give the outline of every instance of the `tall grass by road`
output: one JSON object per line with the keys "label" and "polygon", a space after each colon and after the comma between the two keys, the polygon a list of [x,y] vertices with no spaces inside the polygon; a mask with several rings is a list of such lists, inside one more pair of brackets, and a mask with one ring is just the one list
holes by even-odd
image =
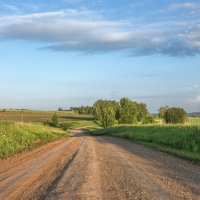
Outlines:
{"label": "tall grass by road", "polygon": [[15,154],[26,150],[30,150],[36,147],[49,142],[68,136],[67,132],[63,131],[62,130],[36,124],[23,124],[11,122],[5,122],[1,121],[0,124],[0,158],[2,159],[11,156]]}
{"label": "tall grass by road", "polygon": [[141,143],[145,145],[175,154],[179,156],[196,162],[200,162],[200,126],[178,126],[152,125],[147,126],[121,126],[103,129],[97,130],[92,132],[92,134],[97,135],[103,135],[103,134],[107,135],[126,139],[137,143]]}

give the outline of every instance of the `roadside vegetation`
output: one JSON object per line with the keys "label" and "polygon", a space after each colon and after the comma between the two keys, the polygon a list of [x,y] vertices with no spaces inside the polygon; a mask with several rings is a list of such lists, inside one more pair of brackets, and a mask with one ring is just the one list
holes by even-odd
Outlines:
{"label": "roadside vegetation", "polygon": [[17,153],[33,149],[46,143],[66,137],[70,136],[68,133],[70,129],[82,127],[94,127],[98,125],[94,120],[94,118],[90,115],[74,113],[74,111],[67,112],[63,111],[52,112],[46,111],[18,110],[7,110],[3,109],[0,113],[0,159],[4,159]]}
{"label": "roadside vegetation", "polygon": [[200,126],[194,126],[172,125],[145,125],[141,126],[123,126],[111,127],[103,129],[94,130],[90,132],[93,135],[105,135],[117,137],[129,140],[130,141],[146,145],[146,146],[154,148],[171,153],[195,162],[200,162]]}
{"label": "roadside vegetation", "polygon": [[0,158],[2,159],[20,152],[33,149],[34,148],[43,144],[68,136],[67,132],[60,130],[62,129],[57,129],[50,127],[45,126],[36,124],[22,124],[15,122],[11,122],[1,121],[0,126]]}

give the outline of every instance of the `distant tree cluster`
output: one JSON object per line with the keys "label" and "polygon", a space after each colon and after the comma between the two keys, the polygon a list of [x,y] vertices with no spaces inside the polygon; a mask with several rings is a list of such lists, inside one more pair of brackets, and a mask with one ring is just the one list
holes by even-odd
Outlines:
{"label": "distant tree cluster", "polygon": [[58,107],[58,111],[65,111],[62,107]]}
{"label": "distant tree cluster", "polygon": [[79,107],[72,107],[71,106],[70,111],[78,112],[76,113],[83,114],[93,114],[93,107],[91,106],[83,106]]}
{"label": "distant tree cluster", "polygon": [[183,124],[187,122],[188,121],[188,117],[187,113],[183,108],[171,107],[172,108],[168,107],[161,107],[159,110],[159,117],[163,119],[166,122],[164,123],[171,124]]}
{"label": "distant tree cluster", "polygon": [[95,119],[101,122],[104,128],[105,127],[112,126],[117,123],[122,124],[131,124],[140,122],[144,124],[151,123],[155,122],[154,121],[153,117],[151,117],[148,111],[146,104],[142,103],[138,103],[131,100],[127,98],[122,98],[119,102],[115,101],[105,100],[98,100],[93,106],[93,112]]}

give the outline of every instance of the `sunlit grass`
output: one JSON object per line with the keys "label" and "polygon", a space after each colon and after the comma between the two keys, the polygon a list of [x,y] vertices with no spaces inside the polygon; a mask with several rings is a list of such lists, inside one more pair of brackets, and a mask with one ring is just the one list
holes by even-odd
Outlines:
{"label": "sunlit grass", "polygon": [[129,140],[135,142],[144,144],[151,147],[155,148],[175,154],[181,157],[183,157],[193,161],[200,162],[200,126],[178,125],[150,125],[144,126],[118,126],[110,128],[103,129],[97,130],[92,132],[93,135],[107,135],[121,138]]}
{"label": "sunlit grass", "polygon": [[7,157],[23,151],[32,149],[40,145],[68,136],[67,132],[57,129],[40,125],[32,124],[23,124],[11,122],[5,122],[1,121],[0,126],[0,158],[5,158]]}

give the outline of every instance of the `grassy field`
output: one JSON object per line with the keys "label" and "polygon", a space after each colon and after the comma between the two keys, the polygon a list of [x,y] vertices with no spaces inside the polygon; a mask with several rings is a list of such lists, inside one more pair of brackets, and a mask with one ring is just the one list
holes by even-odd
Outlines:
{"label": "grassy field", "polygon": [[[6,120],[18,122],[20,121],[29,122],[43,122],[49,120],[51,120],[52,117],[55,112],[51,111],[44,111],[26,110],[22,110],[24,111],[18,110],[8,110],[4,112],[2,110],[0,113],[0,120]],[[58,113],[58,111],[56,112],[59,117],[59,121],[62,122],[78,120],[82,121],[83,120],[93,120],[93,117],[89,115],[80,115],[73,112],[59,111]]]}
{"label": "grassy field", "polygon": [[[25,123],[44,124],[42,123],[49,121],[49,123],[52,119],[52,117],[55,112],[51,111],[40,111],[26,110],[22,111],[18,110],[9,110],[4,112],[0,112],[0,121],[8,121]],[[86,115],[80,114],[82,115],[73,112],[59,111],[60,112],[56,112],[58,116],[59,122],[61,129],[63,126],[64,130],[75,128],[87,126],[96,126],[96,122],[95,121],[91,115]]]}
{"label": "grassy field", "polygon": [[200,126],[200,117],[189,117],[189,125],[191,125]]}
{"label": "grassy field", "polygon": [[36,147],[49,142],[68,136],[67,132],[60,129],[50,127],[34,124],[23,124],[12,122],[1,122],[0,125],[0,158],[5,158],[7,157],[26,150],[30,150]]}
{"label": "grassy field", "polygon": [[96,135],[107,135],[122,138],[154,148],[174,154],[180,157],[188,159],[195,162],[200,162],[200,126],[184,126],[178,125],[174,126],[162,125],[148,125],[144,126],[119,126],[105,129],[101,129],[91,132],[91,134]]}
{"label": "grassy field", "polygon": [[55,112],[47,111],[36,111],[26,110],[22,111],[16,110],[8,110],[10,111],[0,112],[0,158],[5,158],[26,150],[29,150],[46,143],[68,136],[67,130],[80,127],[93,127],[97,126],[95,122],[91,116],[87,115],[81,115],[71,112],[56,112],[58,116],[59,120],[59,124],[57,128],[52,127],[44,125],[44,122],[51,121],[52,117]]}

